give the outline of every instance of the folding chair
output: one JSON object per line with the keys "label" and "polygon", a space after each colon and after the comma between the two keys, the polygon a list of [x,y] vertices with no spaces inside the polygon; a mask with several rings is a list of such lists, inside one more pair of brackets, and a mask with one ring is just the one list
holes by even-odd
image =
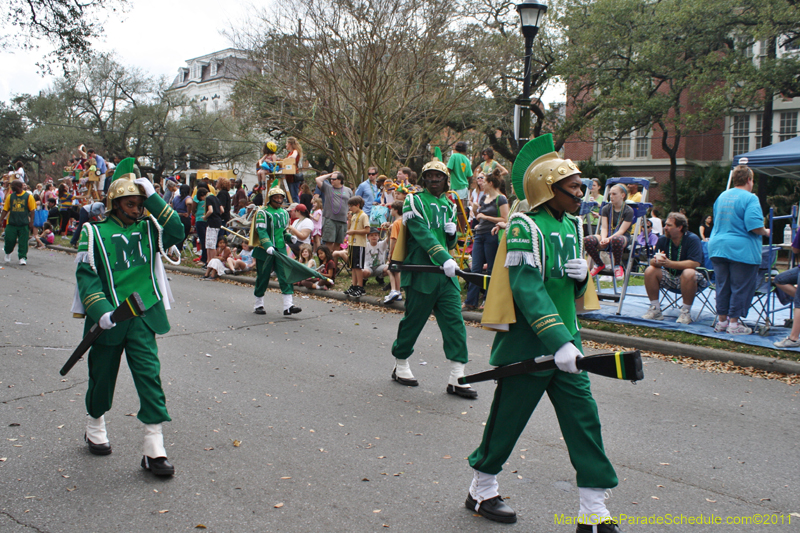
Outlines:
{"label": "folding chair", "polygon": [[[773,241],[772,235],[774,227],[774,221],[779,220],[788,220],[791,231],[791,238],[790,242],[793,242],[797,229],[797,220],[798,206],[794,205],[790,215],[774,216],[773,209],[769,210],[770,246]],[[776,307],[775,298],[780,296],[776,292],[768,304],[768,310],[772,324],[775,324],[775,315],[779,312],[787,309],[792,310],[794,306],[792,301],[781,307]],[[794,264],[796,259],[790,245],[788,245],[788,266],[791,268]],[[793,319],[793,313],[789,313],[792,317],[787,323],[790,324]],[[788,243],[785,243],[778,248],[786,248]],[[763,265],[763,252],[762,254],[762,267]],[[774,280],[771,280],[773,285],[774,288]]]}
{"label": "folding chair", "polygon": [[[617,316],[621,314],[622,305],[627,294],[627,290],[631,275],[635,276],[643,276],[643,271],[639,272],[639,261],[637,257],[640,247],[635,239],[644,224],[645,236],[645,243],[648,237],[645,219],[652,204],[646,202],[649,192],[650,182],[648,178],[621,177],[607,179],[601,208],[608,204],[609,193],[612,186],[619,184],[625,185],[630,184],[637,184],[642,190],[642,203],[626,203],[634,212],[634,226],[632,244],[627,251],[627,266],[622,285],[619,288],[614,273],[615,266],[612,254],[609,250],[610,262],[610,270],[606,269],[598,275],[610,275],[612,280],[612,292],[605,291],[600,288],[599,280],[595,279],[595,284],[597,288],[598,299],[612,300],[618,302]],[[594,235],[599,235],[601,230],[601,223],[598,224]],[[632,294],[630,296],[645,297],[647,295]],[[585,202],[590,205],[595,202]]]}
{"label": "folding chair", "polygon": [[774,321],[775,312],[774,308],[775,288],[772,281],[777,272],[774,267],[777,260],[777,253],[780,247],[772,245],[770,236],[770,244],[762,246],[762,260],[758,270],[755,294],[751,304],[751,308],[756,314],[756,321],[754,327],[763,336],[767,334]]}
{"label": "folding chair", "polygon": [[[716,301],[710,298],[715,295],[715,286],[711,278],[711,272],[703,267],[695,269],[703,275],[708,283],[706,287],[698,287],[694,300],[701,301],[701,307],[697,314],[691,319],[694,321],[698,320],[703,310],[707,309],[716,315]],[[680,289],[659,288],[659,297],[661,304],[662,310],[672,308],[679,308],[682,303],[682,294]]]}
{"label": "folding chair", "polygon": [[697,293],[696,300],[700,302],[701,306],[700,310],[694,320],[698,319],[705,310],[709,311],[714,317],[712,323],[712,327],[716,324],[718,317],[716,311],[716,292],[715,277],[712,263],[708,254],[708,241],[702,241],[702,245],[704,257],[704,264],[702,268],[706,275],[709,284],[706,289]]}

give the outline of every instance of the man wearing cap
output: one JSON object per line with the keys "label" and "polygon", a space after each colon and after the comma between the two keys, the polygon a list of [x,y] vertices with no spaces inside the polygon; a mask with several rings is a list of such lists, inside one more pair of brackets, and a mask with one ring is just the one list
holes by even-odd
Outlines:
{"label": "man wearing cap", "polygon": [[82,206],[79,212],[78,224],[73,232],[70,244],[74,247],[77,247],[82,227],[85,223],[91,220],[96,221],[100,220],[105,215],[105,204],[102,202],[94,202]]}
{"label": "man wearing cap", "polygon": [[254,312],[261,315],[265,314],[263,297],[267,289],[271,272],[276,272],[283,297],[283,315],[288,316],[302,312],[300,308],[293,305],[293,285],[288,279],[287,265],[274,255],[279,254],[286,256],[285,234],[289,223],[289,216],[286,210],[282,207],[285,196],[284,191],[278,187],[274,187],[268,191],[268,202],[266,207],[259,208],[253,220],[250,236],[250,244],[253,248],[253,256],[256,261],[257,276],[254,293],[255,297]]}
{"label": "man wearing cap", "polygon": [[554,150],[552,135],[548,134],[529,141],[517,155],[512,176],[514,191],[531,206],[529,212],[512,214],[499,248],[482,321],[484,327],[498,331],[492,347],[490,365],[500,366],[553,354],[558,369],[499,378],[481,444],[468,458],[474,474],[465,507],[495,522],[516,523],[516,514],[499,495],[497,477],[542,396],[546,391],[554,408],[576,477],[580,506],[577,516],[577,533],[616,533],[620,531],[604,504],[604,492],[619,483],[614,469],[604,452],[597,406],[591,392],[588,375],[578,370],[576,363],[583,355],[574,301],[587,289],[587,265],[582,248],[582,223],[570,214],[579,208],[582,196],[580,171],[572,161],[561,159]]}
{"label": "man wearing cap", "polygon": [[[88,357],[89,383],[85,401],[88,415],[85,438],[90,452],[95,455],[108,455],[112,451],[107,434],[104,415],[111,408],[120,361],[123,350],[141,403],[136,417],[146,425],[141,467],[159,476],[171,476],[175,469],[167,459],[163,441],[162,422],[170,421],[160,377],[160,364],[155,334],[166,334],[170,328],[166,313],[171,295],[159,252],[183,240],[185,229],[176,212],[156,194],[152,183],[146,178],[138,177],[133,158],[128,158],[117,164],[107,199],[110,214],[104,221],[85,223],[82,227],[76,260],[77,295],[72,309],[76,316],[85,316],[84,336],[96,322],[104,331],[90,349]],[[139,294],[147,311],[144,315],[116,324],[111,321],[112,312],[134,292]],[[144,218],[144,208],[155,218]]]}
{"label": "man wearing cap", "polygon": [[396,245],[393,259],[412,265],[436,265],[442,268],[443,273],[420,272],[402,272],[401,285],[406,291],[405,313],[399,324],[397,337],[392,346],[392,353],[396,362],[391,378],[401,385],[417,386],[418,382],[413,375],[408,360],[413,353],[416,340],[433,312],[442,335],[445,355],[450,362],[450,375],[446,389],[447,393],[470,399],[477,399],[477,392],[468,385],[458,385],[458,379],[464,375],[464,367],[468,360],[465,325],[461,313],[460,285],[455,273],[458,266],[447,251],[454,247],[457,233],[455,208],[445,195],[449,187],[448,182],[449,171],[439,158],[435,158],[423,167],[421,177],[425,187],[420,193],[407,195],[403,208],[403,223],[405,227],[405,256],[401,257],[402,252]]}

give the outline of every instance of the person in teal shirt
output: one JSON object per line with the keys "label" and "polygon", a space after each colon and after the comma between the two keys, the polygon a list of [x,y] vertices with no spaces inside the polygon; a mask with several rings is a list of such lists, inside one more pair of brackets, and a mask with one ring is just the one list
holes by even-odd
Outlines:
{"label": "person in teal shirt", "polygon": [[733,187],[720,195],[714,203],[713,214],[714,225],[708,244],[708,253],[714,267],[716,282],[716,309],[719,319],[715,327],[716,331],[733,335],[750,334],[753,330],[741,323],[740,318],[747,316],[755,291],[757,273],[761,263],[762,237],[769,236],[769,229],[764,227],[764,216],[757,196],[752,194],[753,182],[753,171],[746,166],[739,165],[732,172],[731,180]]}

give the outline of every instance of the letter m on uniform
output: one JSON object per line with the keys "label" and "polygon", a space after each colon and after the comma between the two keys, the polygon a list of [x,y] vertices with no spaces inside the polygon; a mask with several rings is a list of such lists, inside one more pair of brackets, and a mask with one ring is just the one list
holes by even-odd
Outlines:
{"label": "letter m on uniform", "polygon": [[573,234],[568,234],[563,236],[556,232],[550,233],[550,240],[553,247],[553,261],[551,270],[549,274],[549,278],[563,278],[565,275],[565,265],[568,260],[576,258],[576,236]]}
{"label": "letter m on uniform", "polygon": [[142,234],[138,232],[134,232],[127,236],[120,234],[116,234],[112,235],[111,239],[115,249],[116,257],[116,261],[113,270],[126,270],[132,267],[147,264],[147,259],[144,254],[142,248]]}

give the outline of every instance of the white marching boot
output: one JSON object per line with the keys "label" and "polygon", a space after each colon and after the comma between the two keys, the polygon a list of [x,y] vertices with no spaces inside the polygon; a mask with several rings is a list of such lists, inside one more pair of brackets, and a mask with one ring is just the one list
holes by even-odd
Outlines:
{"label": "white marching boot", "polygon": [[396,359],[396,363],[391,378],[400,384],[410,386],[418,386],[418,382],[414,377],[412,372],[411,372],[409,363],[407,359]]}

